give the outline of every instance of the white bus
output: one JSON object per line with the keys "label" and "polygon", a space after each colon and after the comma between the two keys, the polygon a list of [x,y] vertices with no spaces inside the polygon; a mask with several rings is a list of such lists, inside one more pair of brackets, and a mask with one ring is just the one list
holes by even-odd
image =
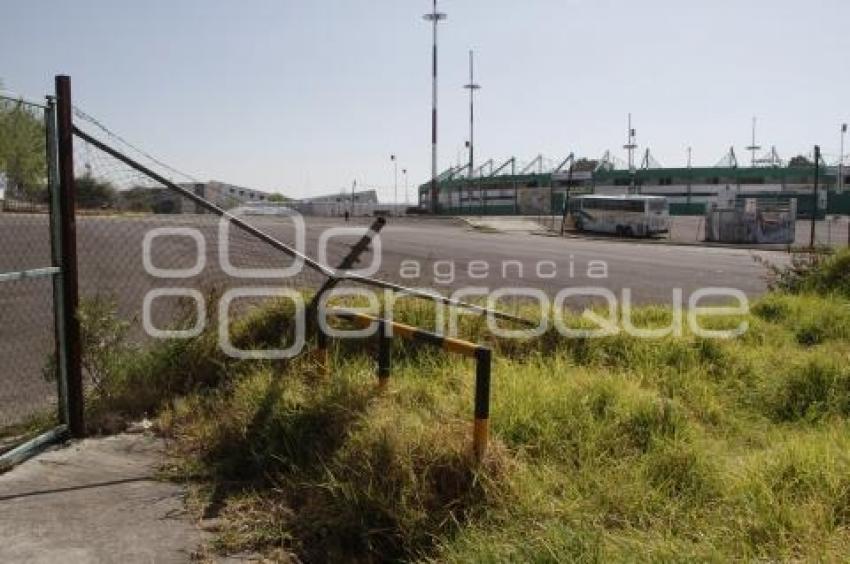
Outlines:
{"label": "white bus", "polygon": [[570,202],[571,213],[577,230],[613,234],[630,237],[642,237],[668,232],[670,224],[668,200],[662,196],[634,195],[585,195],[572,198]]}

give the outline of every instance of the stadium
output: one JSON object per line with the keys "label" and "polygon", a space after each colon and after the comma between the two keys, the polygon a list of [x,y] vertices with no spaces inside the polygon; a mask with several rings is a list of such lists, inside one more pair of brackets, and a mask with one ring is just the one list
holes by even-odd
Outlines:
{"label": "stadium", "polygon": [[[470,172],[469,164],[452,167],[439,174],[436,180],[438,213],[449,215],[560,215],[569,196],[583,194],[639,194],[667,196],[672,215],[703,215],[712,204],[722,208],[733,207],[737,200],[748,198],[787,200],[796,198],[798,218],[810,218],[813,208],[812,203],[817,192],[817,218],[835,214],[850,214],[850,195],[842,188],[850,183],[850,173],[845,167],[839,176],[839,168],[820,161],[816,176],[814,164],[803,157],[796,157],[786,164],[779,159],[773,149],[767,158],[753,159],[751,166],[739,166],[734,150],[730,150],[717,166],[672,168],[660,167],[647,150],[640,165],[630,167],[607,153],[599,160],[577,159],[572,154],[555,165],[545,166],[546,160],[540,155],[520,169],[516,158],[512,157],[495,167],[492,159]],[[419,185],[419,205],[430,210],[432,183]]]}

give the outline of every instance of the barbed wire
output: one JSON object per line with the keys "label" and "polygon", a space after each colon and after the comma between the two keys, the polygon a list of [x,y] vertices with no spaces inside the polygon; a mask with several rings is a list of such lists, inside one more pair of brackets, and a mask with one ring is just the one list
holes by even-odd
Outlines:
{"label": "barbed wire", "polygon": [[0,90],[0,100],[24,104],[42,109],[42,110],[47,109],[47,105],[45,103],[41,103],[28,99],[23,96],[13,92],[5,90]]}
{"label": "barbed wire", "polygon": [[198,183],[202,182],[198,178],[182,171],[168,164],[128,141],[124,138],[107,127],[101,122],[75,105],[73,109],[75,117],[84,120],[99,129],[110,138],[133,150],[135,152],[161,167],[192,182]]}

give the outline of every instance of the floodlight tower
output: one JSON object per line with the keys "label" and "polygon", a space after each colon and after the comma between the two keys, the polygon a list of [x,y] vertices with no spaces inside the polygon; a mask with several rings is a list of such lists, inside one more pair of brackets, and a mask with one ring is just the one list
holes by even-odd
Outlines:
{"label": "floodlight tower", "polygon": [[745,149],[751,152],[751,166],[755,168],[756,158],[756,152],[762,148],[756,144],[756,117],[752,117],[752,141],[750,146]]}
{"label": "floodlight tower", "polygon": [[[470,107],[469,112],[470,124],[469,147],[469,173],[470,185],[473,181],[474,161],[474,92],[482,87],[474,82],[474,70],[473,66],[474,54],[471,49],[469,52],[469,83],[462,87],[469,90],[469,97]],[[484,200],[482,192],[483,186],[478,190],[481,197],[482,205]]]}
{"label": "floodlight tower", "polygon": [[633,193],[635,189],[635,177],[634,156],[634,152],[637,147],[635,140],[636,134],[636,130],[632,128],[631,117],[631,112],[628,115],[628,122],[627,143],[623,147],[627,150],[628,156],[628,163],[630,179],[629,193]]}
{"label": "floodlight tower", "polygon": [[448,15],[437,11],[437,0],[433,0],[433,5],[432,12],[424,15],[423,18],[433,24],[432,70],[432,158],[431,193],[431,207],[432,213],[436,214],[438,210],[437,165],[437,65],[438,58],[437,55],[437,28],[439,22],[446,19]]}
{"label": "floodlight tower", "polygon": [[627,150],[628,156],[628,164],[630,172],[634,170],[634,151],[637,147],[635,140],[636,134],[636,130],[632,128],[631,117],[631,113],[628,114],[628,122],[627,143],[622,147]]}

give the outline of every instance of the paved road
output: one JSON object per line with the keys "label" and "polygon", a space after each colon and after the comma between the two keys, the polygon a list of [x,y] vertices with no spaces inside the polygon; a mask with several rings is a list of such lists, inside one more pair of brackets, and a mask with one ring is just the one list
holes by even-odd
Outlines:
{"label": "paved road", "polygon": [[[383,269],[397,278],[401,276],[401,261],[417,258],[429,267],[416,282],[447,290],[463,286],[486,286],[492,289],[507,286],[525,286],[542,289],[551,295],[566,287],[594,285],[603,286],[617,293],[629,287],[638,303],[669,303],[672,288],[680,287],[686,295],[703,286],[726,286],[739,289],[753,297],[765,291],[764,268],[754,261],[756,255],[780,262],[787,260],[783,253],[617,241],[569,239],[528,234],[483,233],[467,229],[460,225],[426,221],[389,224],[383,232]],[[452,264],[455,274],[453,284],[443,283],[451,269]],[[333,223],[326,220],[311,223],[311,230]],[[602,263],[605,267],[603,279],[598,277]],[[487,266],[485,278],[478,278],[484,271],[483,261]],[[518,269],[514,262],[519,262],[523,268]]]}
{"label": "paved road", "polygon": [[[527,287],[540,289],[552,296],[565,287],[602,286],[618,294],[629,287],[636,303],[670,303],[673,288],[682,288],[686,300],[695,289],[706,286],[734,287],[753,297],[765,291],[764,269],[752,260],[755,253],[781,262],[787,259],[782,253],[616,241],[569,239],[523,234],[484,233],[470,229],[461,221],[428,219],[391,219],[382,234],[382,252],[378,277],[411,286],[432,288],[447,294],[465,286],[484,287],[491,291],[505,287]],[[288,280],[234,279],[226,274],[219,263],[216,217],[208,216],[152,216],[139,218],[85,217],[77,219],[81,295],[102,295],[114,300],[122,317],[133,322],[133,335],[141,336],[141,313],[144,296],[151,289],[165,286],[197,288],[273,285],[315,289],[325,278],[309,269]],[[0,427],[48,404],[55,397],[53,385],[40,376],[53,346],[50,283],[47,279],[0,284]],[[206,243],[206,266],[201,274],[189,279],[160,279],[145,272],[142,259],[144,233],[158,227],[190,227],[201,232]],[[46,216],[0,215],[0,272],[44,266],[50,263]],[[282,268],[291,262],[278,252],[244,234],[233,231],[229,256],[236,266]],[[189,237],[157,238],[152,244],[152,263],[161,268],[189,268],[196,262],[196,245]],[[365,227],[371,220],[359,217],[348,223],[336,218],[307,218],[305,251],[311,256],[318,256],[317,247],[321,234],[331,227]],[[282,240],[293,241],[292,224],[279,218],[251,217],[251,222]],[[163,328],[174,316],[176,300],[161,297],[153,309],[155,325]],[[330,239],[327,262],[337,264],[357,235]],[[371,263],[371,253],[363,257],[363,265]]]}

